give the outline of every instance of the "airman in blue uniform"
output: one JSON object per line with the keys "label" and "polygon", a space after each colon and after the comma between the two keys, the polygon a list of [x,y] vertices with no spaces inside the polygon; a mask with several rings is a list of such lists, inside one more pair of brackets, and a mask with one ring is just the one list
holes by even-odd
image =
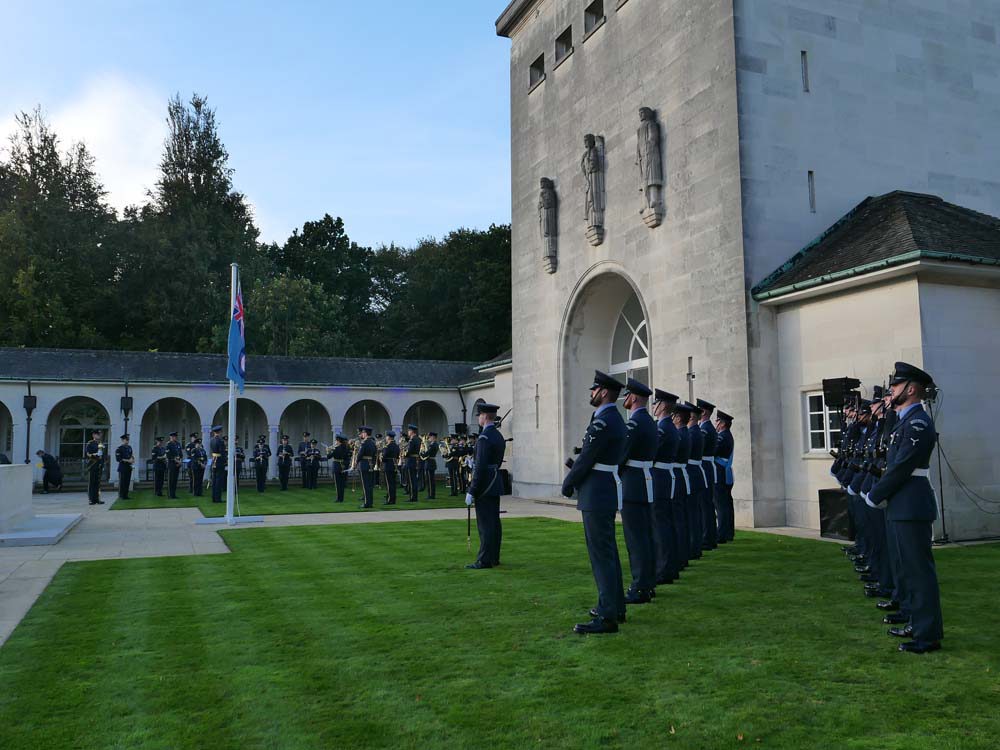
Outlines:
{"label": "airman in blue uniform", "polygon": [[377,445],[372,437],[373,429],[368,426],[359,427],[360,442],[358,449],[357,469],[361,477],[363,496],[362,508],[373,508],[374,492],[374,472],[377,455]]}
{"label": "airman in blue uniform", "polygon": [[655,388],[653,409],[656,420],[658,443],[652,471],[654,498],[653,512],[656,555],[656,585],[671,584],[679,578],[680,564],[675,524],[674,502],[676,495],[677,478],[674,471],[680,438],[671,418],[672,409],[678,399],[677,395]]}
{"label": "airman in blue uniform", "polygon": [[210,452],[211,456],[211,495],[213,503],[222,503],[222,493],[226,486],[226,465],[228,453],[226,444],[221,435],[222,426],[216,425],[211,428]]}
{"label": "airman in blue uniform", "polygon": [[711,416],[715,409],[715,405],[703,399],[697,399],[696,404],[702,411],[698,425],[701,432],[703,441],[702,456],[702,467],[705,475],[707,487],[703,498],[702,507],[704,532],[703,543],[703,549],[711,550],[717,548],[718,544],[717,528],[718,524],[715,497],[716,473],[715,456],[718,437],[716,430],[711,421]]}
{"label": "airman in blue uniform", "polygon": [[134,461],[134,457],[133,450],[129,443],[130,436],[124,433],[121,437],[121,445],[116,448],[115,456],[117,463],[117,469],[119,476],[119,497],[122,499],[128,499]]}
{"label": "airman in blue uniform", "polygon": [[719,514],[719,527],[718,540],[720,544],[733,541],[735,526],[733,499],[734,474],[733,470],[734,440],[731,429],[734,417],[719,409],[716,413],[716,427],[719,440],[716,451],[715,461],[719,469],[716,490],[717,505]]}
{"label": "airman in blue uniform", "polygon": [[885,471],[869,493],[868,503],[886,508],[887,535],[894,539],[891,551],[894,567],[898,570],[902,601],[910,615],[910,624],[889,630],[889,634],[912,639],[899,645],[900,651],[922,654],[939,649],[943,635],[943,621],[940,604],[940,596],[932,550],[933,523],[938,517],[936,497],[929,478],[930,459],[937,439],[934,423],[923,407],[922,401],[934,387],[932,376],[918,368],[904,362],[897,362],[890,384],[891,402],[899,417],[891,433]]}
{"label": "airman in blue uniform", "polygon": [[480,539],[480,546],[476,561],[465,567],[471,569],[487,569],[499,565],[502,536],[500,516],[500,497],[503,491],[500,471],[505,452],[505,440],[496,425],[499,406],[481,402],[477,407],[480,433],[476,441],[473,474],[465,500],[467,506],[475,503],[477,529]]}
{"label": "airman in blue uniform", "polygon": [[155,444],[151,451],[151,459],[153,463],[154,479],[154,494],[160,498],[163,494],[163,488],[166,471],[166,450],[163,445],[164,439],[161,435],[155,438]]}
{"label": "airman in blue uniform", "polygon": [[656,424],[647,409],[647,403],[652,391],[644,384],[632,378],[627,378],[624,407],[630,415],[626,425],[626,444],[624,461],[619,470],[622,487],[623,504],[621,509],[622,523],[629,559],[632,581],[625,597],[626,604],[642,604],[650,602],[655,595],[656,563],[652,509],[654,501],[652,470],[658,447],[658,436]]}
{"label": "airman in blue uniform", "polygon": [[691,412],[688,424],[688,437],[690,445],[690,454],[687,468],[691,489],[688,504],[691,558],[698,559],[702,557],[704,538],[704,516],[703,509],[704,495],[707,489],[707,484],[703,464],[703,435],[698,425],[701,410],[695,405],[688,403]]}
{"label": "airman in blue uniform", "polygon": [[690,444],[687,425],[691,412],[686,401],[679,401],[673,406],[672,419],[677,430],[678,444],[674,467],[675,477],[674,525],[677,543],[679,566],[682,570],[687,567],[694,554],[691,548],[691,521],[689,511],[689,498],[691,494],[691,486],[688,470],[688,463],[690,455]]}
{"label": "airman in blue uniform", "polygon": [[591,611],[592,621],[575,625],[574,630],[580,634],[617,632],[619,623],[625,621],[626,609],[621,567],[616,534],[616,515],[622,506],[622,486],[617,470],[625,458],[626,426],[616,407],[617,398],[625,386],[619,381],[597,370],[590,391],[590,404],[595,410],[585,434],[579,456],[566,462],[570,469],[563,482],[561,493],[568,498],[578,493],[578,508],[582,513],[585,538],[598,593],[598,605]]}

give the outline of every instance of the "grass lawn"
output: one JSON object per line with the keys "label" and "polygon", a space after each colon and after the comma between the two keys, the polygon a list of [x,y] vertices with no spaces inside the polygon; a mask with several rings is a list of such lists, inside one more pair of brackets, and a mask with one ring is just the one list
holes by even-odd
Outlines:
{"label": "grass lawn", "polygon": [[739,532],[736,543],[707,554],[650,605],[629,608],[629,621],[618,635],[581,637],[569,631],[595,599],[580,525],[541,518],[506,521],[502,568],[466,572],[465,522],[449,521],[224,531],[234,555],[67,563],[0,652],[0,747],[5,748],[429,748],[716,748],[739,747],[906,749],[996,748],[1000,731],[1000,650],[994,627],[1000,544],[938,551],[946,630],[945,650],[922,657],[899,653],[836,544]]}
{"label": "grass lawn", "polygon": [[[300,483],[290,484],[288,491],[281,491],[278,485],[269,483],[264,493],[258,493],[254,485],[241,485],[238,495],[240,515],[259,515],[346,512],[358,512],[363,499],[360,484],[356,490],[352,490],[352,482],[348,482],[343,503],[335,503],[336,491],[333,484],[320,484],[316,490],[303,489]],[[178,487],[178,499],[170,499],[166,497],[156,497],[151,488],[131,492],[128,500],[115,500],[112,510],[124,510],[177,507],[198,507],[205,517],[222,517],[225,513],[225,503],[212,503],[209,488],[202,497],[193,497],[185,488]],[[397,504],[393,506],[382,506],[387,496],[385,489],[376,487],[374,494],[374,507],[364,512],[465,507],[463,496],[450,497],[447,484],[439,481],[434,502],[426,499],[426,492],[421,492],[417,503],[406,502],[407,494],[397,488]]]}

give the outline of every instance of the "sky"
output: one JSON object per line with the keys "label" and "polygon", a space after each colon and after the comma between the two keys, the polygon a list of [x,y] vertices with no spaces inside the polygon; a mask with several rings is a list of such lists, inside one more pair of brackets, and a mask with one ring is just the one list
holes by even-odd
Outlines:
{"label": "sky", "polygon": [[142,202],[155,182],[165,134],[166,102],[174,93],[205,95],[217,114],[221,136],[229,152],[235,188],[248,196],[264,241],[284,242],[293,229],[327,214],[343,217],[349,237],[361,244],[413,246],[420,238],[439,237],[458,227],[479,228],[510,221],[509,41],[495,35],[494,22],[507,0],[266,0],[156,0],[63,0],[0,0],[0,26],[5,28],[0,53],[0,145],[5,152],[16,113],[40,107],[65,144],[83,139],[97,159],[96,167],[115,208]]}

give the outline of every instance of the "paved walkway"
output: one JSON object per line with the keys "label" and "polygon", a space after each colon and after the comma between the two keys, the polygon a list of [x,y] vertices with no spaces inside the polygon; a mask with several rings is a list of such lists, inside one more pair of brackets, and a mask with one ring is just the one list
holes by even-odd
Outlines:
{"label": "paved walkway", "polygon": [[[465,519],[465,508],[425,510],[402,510],[389,512],[300,514],[264,516],[264,523],[233,527],[195,524],[201,513],[197,508],[185,508],[111,511],[109,506],[88,506],[85,493],[63,493],[34,497],[36,513],[84,513],[84,519],[56,545],[44,546],[0,548],[0,646],[7,639],[64,563],[70,561],[228,553],[229,549],[217,532],[224,529],[367,523],[393,523],[420,520]],[[581,519],[579,512],[570,504],[510,498],[504,500],[505,518],[546,517],[577,522]],[[788,528],[756,530],[816,539],[821,539],[816,531]]]}

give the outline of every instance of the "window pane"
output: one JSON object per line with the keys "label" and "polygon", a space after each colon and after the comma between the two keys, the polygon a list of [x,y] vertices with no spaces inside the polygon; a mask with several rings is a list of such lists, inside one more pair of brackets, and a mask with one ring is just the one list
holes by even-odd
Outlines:
{"label": "window pane", "polygon": [[841,434],[839,430],[837,431],[830,431],[830,439],[831,445],[836,445],[840,442]]}
{"label": "window pane", "polygon": [[808,408],[809,412],[823,412],[823,399],[822,395],[810,395],[808,398]]}
{"label": "window pane", "polygon": [[633,294],[629,300],[623,308],[622,315],[627,318],[632,327],[637,329],[644,319],[641,306],[637,297]]}
{"label": "window pane", "polygon": [[810,435],[810,448],[814,450],[819,449],[824,449],[825,445],[824,434],[821,432],[812,432]]}
{"label": "window pane", "polygon": [[638,368],[630,371],[630,377],[635,379],[642,383],[647,384],[649,383],[649,377],[648,368]]}
{"label": "window pane", "polygon": [[625,320],[620,318],[613,338],[611,359],[613,363],[622,363],[630,361],[630,351],[632,339],[632,332]]}
{"label": "window pane", "polygon": [[809,414],[809,429],[812,431],[818,431],[822,433],[824,429],[823,414]]}
{"label": "window pane", "polygon": [[839,412],[831,412],[829,415],[829,427],[831,431],[840,431],[840,416]]}

